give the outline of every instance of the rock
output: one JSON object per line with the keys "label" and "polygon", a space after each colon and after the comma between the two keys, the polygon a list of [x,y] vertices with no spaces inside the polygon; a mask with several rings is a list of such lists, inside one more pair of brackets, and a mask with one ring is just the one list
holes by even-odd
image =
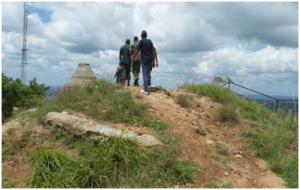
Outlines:
{"label": "rock", "polygon": [[67,112],[65,111],[63,111],[62,114],[67,114]]}
{"label": "rock", "polygon": [[237,154],[236,156],[235,154],[235,158],[243,159],[242,158],[242,156]]}
{"label": "rock", "polygon": [[32,108],[34,109],[30,109],[25,112],[36,112],[37,110],[37,108]]}
{"label": "rock", "polygon": [[[131,131],[127,131],[125,132],[119,129],[116,129],[106,125],[99,124],[93,121],[85,120],[78,117],[64,114],[55,112],[49,112],[45,119],[45,128],[51,128],[56,126],[71,133],[81,132],[83,135],[92,136],[94,140],[96,138],[100,139],[106,136],[112,136],[126,138],[134,140],[141,146],[147,146],[164,145],[158,139],[151,135],[145,134],[139,135]],[[86,135],[90,133],[92,135]]]}
{"label": "rock", "polygon": [[224,172],[224,176],[228,176],[228,172]]}
{"label": "rock", "polygon": [[211,140],[207,139],[207,144],[213,144],[215,143]]}
{"label": "rock", "polygon": [[140,131],[139,131],[134,132],[138,135],[142,135],[143,133]]}
{"label": "rock", "polygon": [[13,161],[11,161],[7,164],[9,165],[13,164]]}
{"label": "rock", "polygon": [[17,111],[21,109],[17,107],[13,107],[13,111]]}
{"label": "rock", "polygon": [[254,182],[255,183],[257,183],[256,179]]}
{"label": "rock", "polygon": [[264,173],[261,173],[261,176],[264,176]]}

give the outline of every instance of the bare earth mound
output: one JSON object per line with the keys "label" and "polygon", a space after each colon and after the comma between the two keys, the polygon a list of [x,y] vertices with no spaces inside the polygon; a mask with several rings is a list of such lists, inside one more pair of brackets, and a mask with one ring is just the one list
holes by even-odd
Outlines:
{"label": "bare earth mound", "polygon": [[[132,96],[140,95],[143,98],[135,99],[136,101],[147,102],[151,105],[150,111],[152,116],[156,117],[172,126],[171,130],[177,134],[183,141],[183,149],[179,159],[182,160],[194,161],[200,164],[201,167],[198,175],[199,181],[202,187],[211,187],[211,184],[216,183],[220,185],[232,184],[236,188],[286,188],[283,184],[286,182],[268,169],[267,163],[263,160],[253,156],[253,151],[244,148],[246,144],[245,139],[241,137],[240,133],[244,131],[252,131],[251,127],[246,125],[242,120],[240,125],[225,124],[215,120],[216,108],[221,105],[212,101],[207,97],[199,97],[195,94],[188,94],[194,97],[191,108],[184,108],[177,104],[175,98],[168,96],[162,91],[153,92],[148,96],[140,94],[141,87],[129,87]],[[25,182],[19,179],[25,178],[28,174],[30,167],[26,161],[26,154],[20,150],[14,161],[2,161],[2,184],[4,184],[9,180],[14,180],[18,183],[14,187],[24,187]],[[42,142],[43,135],[47,134],[47,129],[40,125],[35,121],[23,119],[23,120],[16,119],[2,124],[2,138],[8,128],[12,127],[20,129],[17,135],[21,135],[21,131],[29,127],[37,132],[31,136],[31,141],[26,148],[33,150],[37,144]],[[115,124],[107,122],[102,123],[119,129],[126,128],[127,130],[140,131],[147,134],[147,128],[133,125],[119,123]],[[198,128],[196,121],[197,119],[202,128],[206,128],[212,132],[203,136],[196,133],[194,129]],[[217,153],[216,140],[224,147],[228,150],[229,156],[224,156]],[[176,96],[185,92],[180,89],[168,89],[167,91]],[[73,115],[79,116],[88,119],[92,119],[80,113],[73,113]],[[64,149],[70,151],[64,145],[59,144],[56,149]],[[194,188],[193,184],[186,184],[186,187]],[[47,146],[47,142],[43,142],[43,145]]]}

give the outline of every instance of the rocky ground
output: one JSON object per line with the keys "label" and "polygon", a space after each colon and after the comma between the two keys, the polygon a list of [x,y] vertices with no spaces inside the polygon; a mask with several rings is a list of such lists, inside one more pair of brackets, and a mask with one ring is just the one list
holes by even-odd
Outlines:
{"label": "rocky ground", "polygon": [[[171,93],[171,97],[161,91],[153,92],[148,96],[144,95],[140,93],[140,87],[130,87],[128,88],[133,96],[139,95],[143,96],[135,101],[148,102],[151,106],[151,114],[156,117],[172,126],[172,130],[183,139],[183,148],[182,153],[179,159],[183,159],[196,162],[200,165],[198,177],[202,187],[209,187],[213,184],[231,184],[236,188],[286,188],[283,184],[286,182],[268,169],[267,163],[263,160],[253,156],[253,151],[246,148],[246,139],[240,136],[242,131],[252,131],[253,129],[242,121],[241,124],[235,125],[221,123],[215,119],[216,110],[220,105],[212,101],[207,97],[200,97],[195,94],[188,94],[194,97],[192,101],[193,102],[191,108],[184,108],[178,105],[174,97],[185,92],[180,89],[166,89]],[[12,161],[2,161],[2,185],[9,180],[15,180],[17,183],[15,187],[21,187],[26,183],[22,180],[28,175],[30,168],[26,160],[26,155],[21,149],[16,158]],[[11,127],[26,129],[27,126],[36,131],[32,136],[32,142],[29,144],[28,149],[33,149],[45,134],[49,131],[33,120],[22,120],[16,119],[2,124],[2,137],[6,130]],[[147,128],[139,126],[119,123],[115,124],[106,121],[101,123],[119,129],[125,128],[140,133],[147,133]],[[228,156],[218,154],[215,143],[215,139],[224,147],[228,148]],[[204,136],[197,134],[194,129],[199,128],[196,119],[203,128],[206,128],[212,132]],[[89,120],[93,120],[86,115],[79,113],[74,113],[72,114]],[[62,144],[58,144],[57,149],[68,149]],[[186,184],[186,187],[194,187],[193,184]],[[20,135],[22,130],[17,133]]]}

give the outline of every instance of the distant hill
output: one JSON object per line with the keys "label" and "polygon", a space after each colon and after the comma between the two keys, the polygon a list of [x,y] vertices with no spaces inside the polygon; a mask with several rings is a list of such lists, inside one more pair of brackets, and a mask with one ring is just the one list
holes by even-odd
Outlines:
{"label": "distant hill", "polygon": [[[298,97],[287,96],[269,95],[279,100],[278,102],[279,108],[292,110],[298,112]],[[267,107],[271,109],[275,109],[276,100],[273,99],[265,96],[259,95],[240,94],[242,95],[248,99],[252,99],[257,102],[261,104],[263,104]],[[279,99],[286,100],[296,100],[294,101],[279,101],[281,100]]]}

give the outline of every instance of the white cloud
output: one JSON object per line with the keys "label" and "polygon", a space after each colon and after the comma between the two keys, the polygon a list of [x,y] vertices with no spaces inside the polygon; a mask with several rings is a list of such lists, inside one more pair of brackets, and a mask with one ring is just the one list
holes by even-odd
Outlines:
{"label": "white cloud", "polygon": [[[128,37],[133,43],[133,36],[140,36],[141,30],[147,30],[148,36],[153,42],[158,52],[159,68],[153,70],[153,84],[158,85],[162,84],[166,87],[176,87],[172,78],[176,74],[183,74],[186,66],[201,71],[201,81],[210,82],[215,75],[228,76],[251,85],[260,81],[264,84],[276,84],[293,83],[298,89],[298,47],[294,47],[298,42],[298,3],[241,3],[193,2],[189,3],[183,2],[170,3],[150,2],[67,2],[63,3],[55,2],[30,2],[29,7],[35,7],[49,11],[51,20],[46,24],[41,21],[41,15],[34,13],[28,16],[28,34],[27,39],[28,59],[27,78],[32,79],[36,74],[40,83],[55,84],[72,75],[80,62],[85,61],[91,64],[95,74],[114,73],[119,61],[119,50]],[[22,42],[23,18],[23,3],[5,2],[2,5],[2,69],[4,73],[12,74],[14,78],[19,77]]]}

